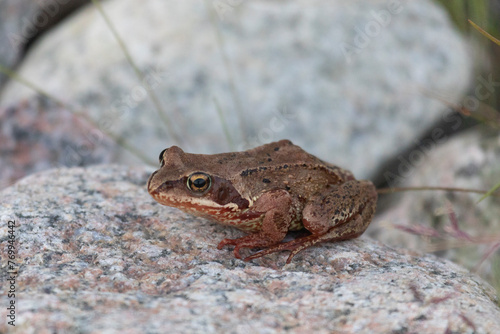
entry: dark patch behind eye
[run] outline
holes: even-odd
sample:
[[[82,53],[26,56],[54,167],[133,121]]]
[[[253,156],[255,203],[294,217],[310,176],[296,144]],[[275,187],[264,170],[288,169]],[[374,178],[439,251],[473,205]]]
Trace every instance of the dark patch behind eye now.
[[[215,202],[221,205],[225,205],[229,203],[235,203],[239,209],[243,209],[248,208],[249,204],[248,200],[244,199],[234,187],[230,181],[214,176],[212,179],[212,188],[208,194],[211,199]]]

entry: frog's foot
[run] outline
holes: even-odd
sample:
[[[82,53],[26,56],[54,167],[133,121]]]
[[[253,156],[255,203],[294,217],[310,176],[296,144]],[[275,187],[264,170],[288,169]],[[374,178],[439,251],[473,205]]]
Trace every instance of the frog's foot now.
[[[257,234],[248,235],[240,238],[234,239],[224,239],[219,243],[217,247],[220,251],[224,246],[229,245],[234,245],[235,247],[233,252],[236,258],[241,259],[241,256],[239,252],[241,248],[253,248],[266,247],[276,245],[276,242],[274,241],[264,239]],[[246,262],[246,257],[245,260]]]
[[[218,244],[217,249],[221,250],[224,246],[229,245],[234,245],[235,247],[233,253],[234,251],[234,255],[237,259],[241,259],[241,255],[240,255],[239,251],[241,247],[239,246],[238,245],[238,240],[240,239],[231,239],[225,238],[227,239],[224,239]]]
[[[332,241],[332,240],[337,241],[345,240],[357,237],[362,234],[364,230],[353,230],[350,224],[343,224],[330,228],[325,234],[314,234],[299,238],[293,240],[285,243],[280,243],[270,247],[257,253],[245,258],[244,261],[249,261],[276,252],[287,250],[291,252],[286,261],[286,265],[290,263],[294,256],[303,250],[312,246],[318,243]],[[361,216],[357,215],[354,220],[362,220]]]
[[[284,243],[280,243],[245,258],[244,261],[248,261],[259,258],[266,255],[277,252],[287,250],[291,252],[286,261],[287,264],[291,262],[292,258],[298,253],[303,250],[317,243],[322,241],[321,236],[315,235],[311,235],[304,237],[300,238]]]

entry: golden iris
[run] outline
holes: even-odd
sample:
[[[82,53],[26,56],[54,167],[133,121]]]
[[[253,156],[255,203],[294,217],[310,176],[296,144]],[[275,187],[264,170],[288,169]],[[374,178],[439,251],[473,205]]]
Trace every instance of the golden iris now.
[[[189,176],[187,182],[187,186],[191,191],[195,192],[199,192],[199,193],[207,191],[210,188],[211,184],[211,180],[210,176],[204,173],[200,172],[195,172]]]

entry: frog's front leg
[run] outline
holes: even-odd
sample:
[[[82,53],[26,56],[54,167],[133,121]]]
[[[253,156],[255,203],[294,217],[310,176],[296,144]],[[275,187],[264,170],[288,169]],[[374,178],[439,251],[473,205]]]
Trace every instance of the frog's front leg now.
[[[297,253],[320,242],[344,240],[354,238],[360,235],[365,231],[372,219],[375,212],[377,197],[376,187],[369,181],[361,181],[353,180],[344,183],[326,192],[320,193],[312,197],[303,210],[303,226],[313,234],[293,240],[289,242],[276,245],[253,255],[244,260],[250,260],[275,252],[283,250],[290,250],[291,252],[286,262],[288,264]]]
[[[236,258],[241,258],[239,251],[242,248],[247,248],[268,247],[276,244],[283,240],[289,229],[292,219],[292,199],[289,193],[284,190],[272,190],[262,195],[253,205],[252,211],[261,212],[266,212],[262,222],[262,227],[260,231],[237,239],[223,239],[216,248],[221,249],[226,245],[235,245],[234,254]]]

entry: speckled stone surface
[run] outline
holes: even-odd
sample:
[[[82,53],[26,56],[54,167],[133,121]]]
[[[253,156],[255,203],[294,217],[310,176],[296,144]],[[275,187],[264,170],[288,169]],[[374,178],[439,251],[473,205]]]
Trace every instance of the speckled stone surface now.
[[[136,76],[102,17],[92,6],[72,17],[38,41],[19,69],[21,75],[70,104],[85,107],[97,122],[111,120],[114,132],[120,133],[154,158],[161,150],[173,144],[180,145],[187,153],[215,153],[244,149],[286,138],[323,159],[351,169],[357,177],[366,178],[386,159],[408,146],[428,127],[443,116],[445,105],[427,97],[421,91],[439,92],[450,102],[455,102],[468,85],[471,66],[466,45],[449,20],[446,13],[434,1],[340,0],[239,1],[112,0],[103,2],[105,10],[156,93],[174,125],[168,132],[146,94],[145,86]],[[4,105],[14,104],[34,93],[16,83],[10,83],[3,92],[0,103]],[[235,147],[230,147],[223,133],[224,121]],[[119,162],[131,162],[132,158],[122,151]],[[174,140],[171,132],[177,132],[179,140]],[[222,121],[218,109],[224,116]]]
[[[95,167],[51,170],[25,178],[0,193],[0,253],[2,257],[0,280],[7,281],[6,260],[7,220],[16,220],[17,255],[17,320],[13,333],[155,333],[173,330],[177,333],[312,333],[444,333],[447,329],[454,333],[500,333],[500,312],[494,290],[480,279],[451,262],[391,248],[364,237],[351,241],[321,245],[298,254],[290,265],[283,266],[287,254],[276,254],[248,263],[235,259],[230,249],[217,250],[216,245],[223,238],[241,236],[242,232],[206,221],[157,204],[146,194],[145,185],[150,170],[106,165]],[[0,324],[0,332],[6,332],[7,325],[4,318]],[[4,299],[6,287],[2,284],[0,294]]]
[[[477,204],[482,195],[467,193],[432,191],[418,192],[396,193],[389,209],[377,217],[368,232],[378,239],[390,245],[415,249],[424,249],[430,246],[426,242],[431,240],[388,227],[394,224],[415,228],[422,226],[435,229],[443,238],[433,238],[432,243],[439,243],[440,256],[444,256],[469,268],[474,268],[481,262],[481,258],[492,249],[494,245],[500,242],[500,197],[489,197]],[[497,130],[486,126],[480,126],[452,138],[443,138],[439,146],[432,144],[423,145],[414,151],[414,159],[399,163],[401,173],[391,179],[397,179],[402,181],[398,186],[406,187],[435,186],[488,190],[500,182],[500,136]],[[490,278],[500,262],[500,254],[497,249],[480,268],[481,276]],[[449,214],[450,210],[455,214],[459,228],[467,234],[461,236],[452,229]],[[406,166],[412,166],[410,171]]]

